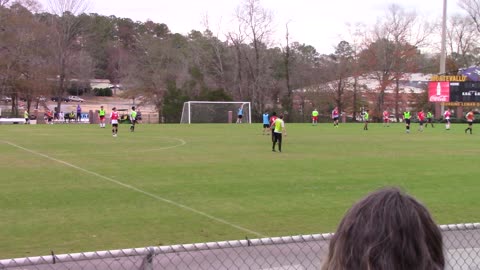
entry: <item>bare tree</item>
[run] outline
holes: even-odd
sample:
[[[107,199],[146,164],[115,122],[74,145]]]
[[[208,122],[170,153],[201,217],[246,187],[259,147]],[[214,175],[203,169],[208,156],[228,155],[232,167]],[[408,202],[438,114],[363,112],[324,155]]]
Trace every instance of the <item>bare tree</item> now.
[[[284,55],[285,75],[285,79],[287,94],[285,99],[282,105],[286,109],[284,110],[291,111],[292,109],[292,89],[290,77],[290,64],[291,58],[290,39],[289,32],[288,23],[286,23],[286,37],[285,35],[286,42],[286,46],[284,50]],[[303,115],[303,109],[302,111],[302,117]]]
[[[476,32],[476,27],[471,17],[459,15],[455,15],[450,18],[449,23],[449,27],[447,27],[447,42],[448,54],[454,59],[458,66],[467,67],[477,63],[478,59],[476,56],[479,52],[475,52],[479,45],[478,40],[480,32]]]
[[[385,97],[385,90],[395,82],[395,91],[394,105],[397,115],[399,112],[399,96],[399,82],[404,76],[407,71],[412,71],[410,64],[412,61],[412,56],[416,54],[418,48],[425,45],[428,36],[431,34],[432,28],[428,23],[420,22],[415,12],[407,12],[398,5],[391,5],[389,8],[385,17],[380,19],[372,33],[372,38],[366,42],[370,44],[369,49],[364,51],[364,65],[371,69],[373,79],[377,80],[379,85],[377,93],[377,99],[375,107],[375,113],[378,114],[384,109]]]
[[[226,63],[226,53],[225,49],[226,49],[227,42],[221,42],[219,37],[220,27],[221,26],[217,26],[217,29],[214,33],[210,26],[208,16],[205,16],[204,21],[204,25],[206,29],[205,33],[207,40],[208,46],[211,56],[211,66],[212,66],[219,84],[222,89],[229,93],[231,93],[230,86],[227,82],[228,80],[227,76]]]
[[[351,79],[349,83],[352,101],[351,99],[352,118],[355,122],[357,118],[357,114],[360,110],[361,97],[358,95],[360,94],[359,77],[363,74],[364,70],[362,70],[359,61],[359,55],[365,44],[362,44],[362,40],[364,40],[365,32],[365,25],[358,23],[351,26],[349,32],[349,39],[348,37],[351,53],[351,60],[349,64],[351,68],[350,71],[351,75]]]
[[[0,7],[6,7],[10,1],[11,0],[0,0]]]
[[[478,32],[480,32],[480,0],[459,0],[458,3],[459,6],[466,11],[473,21],[476,27]]]
[[[239,24],[243,26],[245,30],[244,34],[253,48],[253,56],[251,55],[245,50],[243,55],[246,60],[248,73],[250,80],[249,88],[250,92],[250,97],[255,111],[259,112],[264,110],[265,96],[262,92],[266,89],[269,82],[264,80],[265,76],[268,72],[268,66],[265,61],[265,52],[269,45],[270,37],[272,30],[272,26],[271,26],[273,19],[271,11],[263,8],[260,3],[260,0],[245,0],[242,6],[237,9],[237,17]]]
[[[81,21],[78,17],[78,15],[84,13],[88,7],[88,2],[85,0],[49,0],[49,11],[56,16],[51,18],[51,28],[52,44],[51,49],[53,50],[54,60],[53,65],[56,71],[58,82],[57,87],[55,92],[56,96],[60,97],[64,95],[66,89],[66,85],[71,78],[72,66],[72,60],[75,53],[78,52],[82,42],[81,38],[81,34],[83,26]],[[62,99],[58,97],[57,107],[60,111]]]
[[[247,97],[247,93],[245,93],[245,89],[244,84],[245,86],[243,56],[242,52],[243,48],[243,43],[245,39],[244,31],[241,25],[239,25],[237,32],[229,32],[227,35],[228,39],[234,47],[235,55],[235,73],[233,81],[235,86],[236,98],[244,101]]]
[[[28,102],[25,106],[28,111],[32,98],[40,94],[38,86],[42,85],[45,77],[43,74],[46,69],[46,56],[43,49],[46,39],[46,34],[44,26],[35,17],[30,9],[31,6],[24,6],[19,2],[15,2],[6,9],[0,9],[0,16],[2,20],[0,24],[0,62],[0,83],[2,90],[2,94],[8,94],[12,99],[12,111],[14,115],[18,115],[19,99],[24,99]]]
[[[186,39],[178,34],[162,39],[147,35],[139,36],[136,46],[138,47],[135,55],[132,59],[124,78],[124,85],[128,87],[127,96],[134,96],[141,93],[147,99],[154,104],[159,114],[159,122],[161,122],[164,102],[164,97],[168,90],[175,90],[186,82],[188,78],[188,65],[186,47]]]

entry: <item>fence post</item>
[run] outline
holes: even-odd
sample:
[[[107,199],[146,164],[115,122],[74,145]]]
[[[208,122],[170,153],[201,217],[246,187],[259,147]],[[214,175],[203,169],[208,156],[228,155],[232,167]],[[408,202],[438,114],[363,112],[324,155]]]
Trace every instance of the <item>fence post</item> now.
[[[140,267],[139,270],[153,270],[153,266],[154,248],[152,247],[150,247],[148,248],[149,252],[144,258]]]

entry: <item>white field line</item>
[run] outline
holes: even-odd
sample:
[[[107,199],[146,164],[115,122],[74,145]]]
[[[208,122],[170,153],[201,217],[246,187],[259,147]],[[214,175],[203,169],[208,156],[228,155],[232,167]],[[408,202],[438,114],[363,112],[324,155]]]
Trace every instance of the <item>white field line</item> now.
[[[187,144],[187,142],[182,139],[176,138],[166,138],[169,139],[174,140],[179,142],[180,143],[174,145],[162,147],[153,148],[149,149],[135,150],[129,150],[117,151],[111,152],[103,151],[99,154],[103,155],[106,155],[124,153],[145,153],[157,151],[166,150],[175,148],[183,146]],[[89,153],[68,153],[66,154],[59,154],[62,156],[68,156],[77,155],[75,156],[84,155],[92,155]]]
[[[133,186],[119,181],[85,169],[72,164],[65,161],[61,160],[55,158],[23,147],[7,141],[3,142],[14,147],[25,151],[45,158],[59,163],[71,168],[75,169],[102,179],[145,195],[155,199],[197,214],[205,217],[212,220],[232,227],[245,232],[261,237],[268,237],[262,234],[238,225],[232,223],[225,220],[208,214],[199,210],[193,208],[173,201],[145,191]]]
[[[128,152],[133,152],[140,153],[156,151],[161,150],[165,150],[179,147],[188,144],[184,140],[176,138],[170,138],[177,141],[181,143],[171,146],[162,147],[149,149],[147,150],[130,151]]]

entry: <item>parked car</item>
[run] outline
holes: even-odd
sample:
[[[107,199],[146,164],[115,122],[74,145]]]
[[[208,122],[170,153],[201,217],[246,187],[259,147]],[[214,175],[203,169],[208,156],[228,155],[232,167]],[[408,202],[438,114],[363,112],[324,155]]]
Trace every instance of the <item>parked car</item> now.
[[[64,102],[69,102],[70,100],[69,98],[65,97],[61,97],[61,100]],[[57,102],[59,99],[59,97],[51,97],[51,101]]]
[[[84,102],[85,100],[77,96],[70,96],[68,97],[69,101],[76,102]]]
[[[0,99],[0,101],[5,102],[10,102],[13,100],[9,97],[7,96],[1,96]]]
[[[392,122],[397,122],[397,119],[395,115],[394,114],[390,114],[392,115],[389,115],[389,121]],[[402,117],[399,117],[399,121],[402,121]]]

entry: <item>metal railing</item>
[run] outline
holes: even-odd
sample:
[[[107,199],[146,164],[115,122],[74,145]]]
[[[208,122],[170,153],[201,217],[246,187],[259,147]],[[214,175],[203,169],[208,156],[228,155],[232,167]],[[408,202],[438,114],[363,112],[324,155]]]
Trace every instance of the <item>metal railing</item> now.
[[[164,270],[175,269],[183,270],[210,269],[226,269],[300,270],[320,269],[323,260],[327,254],[329,241],[334,234],[324,234],[306,235],[255,239],[165,246],[79,253],[58,255],[54,254],[45,256],[0,260],[0,269],[40,269],[67,269],[71,270],[82,269],[95,270],[132,269],[147,270],[160,269]],[[467,270],[480,269],[480,223],[469,223],[471,224],[440,225],[444,240],[444,250],[447,262],[447,269],[463,269]]]

